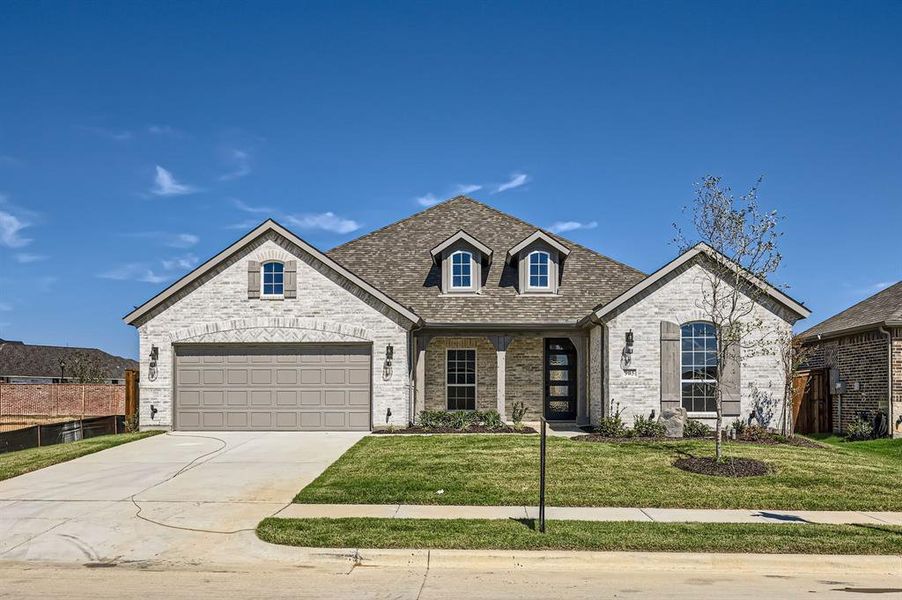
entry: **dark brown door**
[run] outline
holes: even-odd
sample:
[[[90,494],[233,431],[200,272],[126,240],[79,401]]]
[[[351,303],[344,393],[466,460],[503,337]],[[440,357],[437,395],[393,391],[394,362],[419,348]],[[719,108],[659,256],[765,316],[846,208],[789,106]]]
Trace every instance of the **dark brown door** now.
[[[795,376],[793,383],[793,405],[794,431],[801,434],[814,433],[830,433],[832,429],[832,405],[831,398],[827,392],[828,384],[828,377],[825,370],[813,370],[800,373]]]
[[[577,388],[576,349],[568,338],[546,338],[545,343],[545,392],[544,415],[547,420],[575,420],[577,415]]]

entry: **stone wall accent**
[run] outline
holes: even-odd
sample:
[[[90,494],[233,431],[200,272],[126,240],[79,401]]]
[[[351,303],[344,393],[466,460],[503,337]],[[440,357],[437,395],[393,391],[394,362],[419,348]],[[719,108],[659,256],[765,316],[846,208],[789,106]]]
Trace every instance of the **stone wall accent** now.
[[[506,387],[506,412],[505,419],[510,420],[513,403],[521,400],[528,409],[523,421],[536,421],[543,415],[544,403],[544,338],[539,336],[518,336],[512,340],[507,352]]]
[[[813,369],[837,369],[840,381],[846,382],[846,392],[840,395],[836,394],[832,395],[833,417],[833,430],[838,433],[843,433],[850,422],[856,419],[859,413],[864,412],[888,411],[888,403],[887,338],[877,330],[847,336],[827,339],[810,344],[812,351],[806,366]]]
[[[661,414],[660,379],[660,321],[665,320],[680,324],[704,319],[704,314],[699,305],[707,280],[703,261],[695,260],[675,271],[605,318],[604,353],[606,365],[603,383],[605,412],[611,411],[619,403],[626,423],[631,424],[635,415]],[[753,389],[775,401],[781,401],[783,392],[783,379],[781,362],[777,353],[755,356],[744,349],[741,358],[741,387],[740,414],[745,418],[753,408]],[[762,331],[772,340],[781,332],[789,332],[795,317],[774,301],[756,305],[753,317],[762,320]],[[631,330],[634,335],[633,355],[629,365],[622,359],[626,333]],[[593,409],[592,418],[595,423],[599,413]],[[712,423],[714,419],[700,419]]]
[[[601,418],[604,410],[603,369],[603,346],[604,328],[600,325],[592,325],[589,334],[589,350],[588,412],[589,419],[591,424],[597,424]]]
[[[496,364],[496,350],[487,337],[450,337],[434,337],[426,348],[426,410],[447,410],[446,384],[447,349],[476,349],[476,411],[497,410]],[[509,348],[507,361],[508,369],[510,369],[511,352]],[[508,379],[508,390],[510,390],[510,380]]]
[[[310,342],[371,342],[373,346],[373,425],[406,425],[409,420],[410,383],[408,373],[408,352],[406,323],[394,312],[279,235],[271,231],[250,244],[184,290],[152,311],[138,322],[141,366],[139,415],[142,428],[171,428],[173,344],[183,343]],[[297,259],[297,298],[280,300],[248,299],[247,260],[261,261],[272,257]],[[150,380],[148,372],[150,349],[154,344],[160,350],[156,380]],[[387,373],[383,369],[387,343],[394,347],[393,369]],[[149,417],[151,403],[159,410],[154,420]],[[385,416],[390,407],[392,415],[388,423]]]

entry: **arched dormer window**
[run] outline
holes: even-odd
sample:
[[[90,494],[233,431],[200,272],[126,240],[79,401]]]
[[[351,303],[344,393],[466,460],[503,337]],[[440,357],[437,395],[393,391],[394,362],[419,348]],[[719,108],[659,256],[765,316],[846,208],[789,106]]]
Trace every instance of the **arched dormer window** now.
[[[458,290],[467,290],[473,288],[473,257],[471,252],[460,250],[453,253],[450,258],[451,270],[450,285],[451,289]]]
[[[284,266],[282,262],[275,261],[263,262],[261,267],[262,273],[261,279],[262,285],[262,298],[284,298]]]
[[[711,322],[691,322],[681,326],[681,371],[682,405],[688,413],[716,413],[716,404],[715,389],[717,385],[717,370],[718,354],[716,328]]]
[[[530,253],[527,262],[529,270],[527,283],[530,289],[550,289],[549,269],[550,257],[549,252],[537,250]]]

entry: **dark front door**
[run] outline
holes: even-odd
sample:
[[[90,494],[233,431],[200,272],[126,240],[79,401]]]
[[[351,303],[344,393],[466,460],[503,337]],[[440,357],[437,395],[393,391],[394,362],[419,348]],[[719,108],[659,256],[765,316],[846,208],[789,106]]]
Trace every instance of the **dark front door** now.
[[[549,420],[575,420],[577,415],[577,390],[576,349],[568,338],[546,338],[545,343],[545,388],[544,417]]]

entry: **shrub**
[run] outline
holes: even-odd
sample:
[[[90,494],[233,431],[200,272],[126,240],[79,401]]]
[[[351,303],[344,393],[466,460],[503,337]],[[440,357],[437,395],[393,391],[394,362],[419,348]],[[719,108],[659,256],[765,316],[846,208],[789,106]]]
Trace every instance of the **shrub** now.
[[[871,439],[874,437],[873,425],[868,421],[860,417],[849,423],[846,432],[845,439],[848,441],[859,441]]]
[[[666,430],[664,424],[652,418],[639,415],[634,418],[634,422],[632,430],[632,434],[637,437],[650,437],[655,438],[660,437],[664,437]]]
[[[446,426],[446,417],[447,413],[444,411],[425,410],[420,413],[418,421],[419,421],[419,425],[425,428],[437,428]]]
[[[735,432],[737,438],[741,438],[748,426],[742,419],[738,418],[733,421],[734,422],[730,425],[730,429]]]
[[[498,429],[503,428],[504,424],[499,413],[495,410],[490,410],[480,414],[480,421],[483,426],[490,429]]]
[[[595,433],[603,437],[612,437],[610,438],[624,437],[628,434],[621,416],[622,412],[619,403],[615,405],[615,409],[611,415],[602,418],[595,429]]]
[[[498,412],[493,410],[483,412],[477,411],[453,411],[428,410],[421,411],[418,421],[419,426],[428,429],[450,429],[463,431],[475,426],[481,426],[491,429],[501,428],[504,424]]]
[[[692,419],[687,419],[684,429],[684,437],[689,438],[702,438],[711,435],[712,429],[707,425],[699,421]]]
[[[739,432],[736,438],[745,441],[756,442],[773,439],[774,435],[765,428],[759,425],[749,425],[744,427],[740,433]]]
[[[523,419],[528,410],[525,405],[522,401],[517,401],[512,405],[511,412],[511,416],[515,427],[520,427]]]

